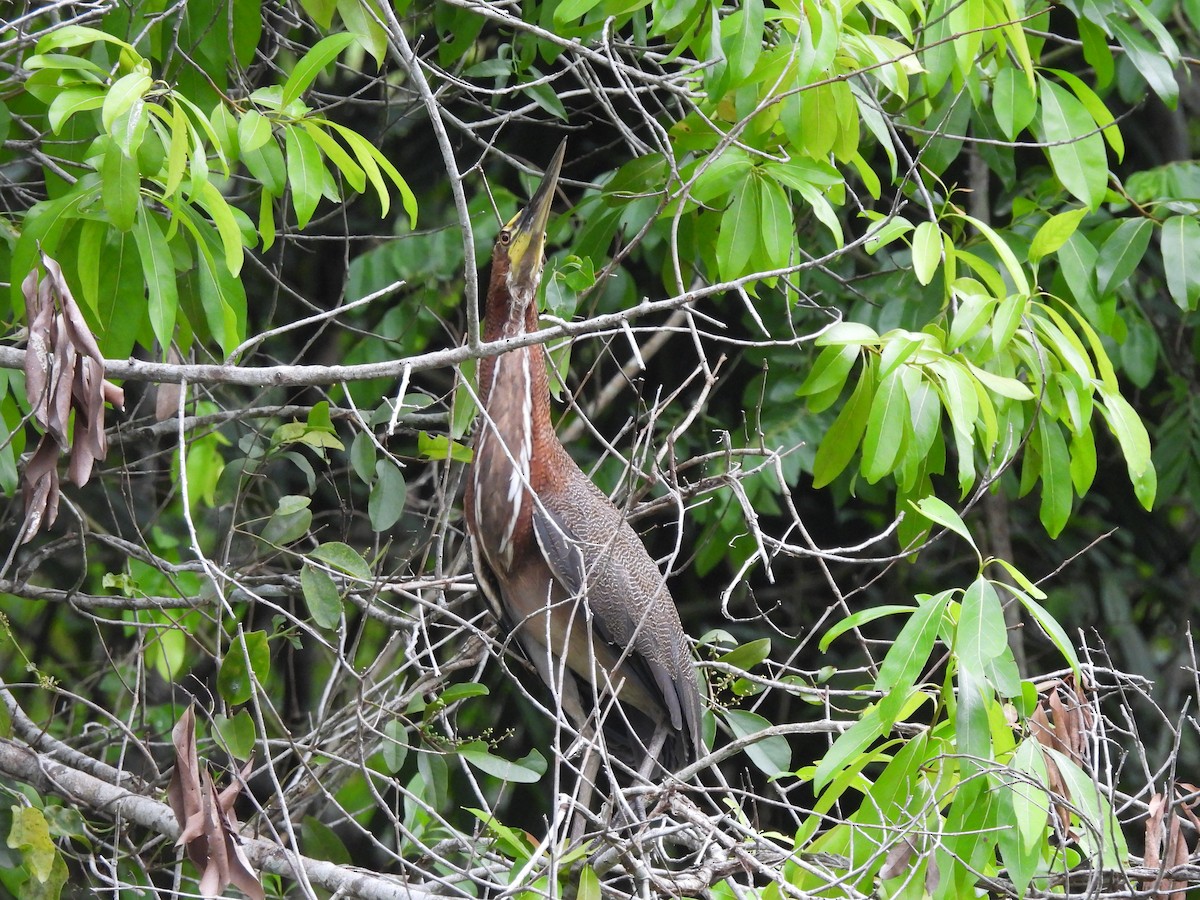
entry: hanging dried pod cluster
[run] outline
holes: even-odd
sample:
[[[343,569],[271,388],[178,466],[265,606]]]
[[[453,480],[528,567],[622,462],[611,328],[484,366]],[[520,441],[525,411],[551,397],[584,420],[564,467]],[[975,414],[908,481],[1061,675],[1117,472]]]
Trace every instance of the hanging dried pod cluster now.
[[[218,793],[206,766],[200,764],[197,753],[193,707],[189,706],[172,730],[172,741],[175,752],[176,764],[167,790],[168,800],[182,832],[176,844],[185,846],[189,857],[200,872],[199,893],[204,898],[219,898],[231,883],[252,900],[264,900],[264,890],[242,850],[239,826],[233,809],[234,803],[251,768],[250,761],[228,786]]]
[[[24,472],[23,485],[25,517],[20,540],[25,543],[44,527],[49,528],[56,519],[60,494],[57,465],[60,453],[69,453],[68,478],[80,487],[88,482],[95,462],[104,458],[108,449],[103,420],[105,401],[122,410],[124,403],[123,389],[103,379],[103,360],[99,347],[70,291],[58,262],[41,252],[41,267],[35,267],[22,283],[29,333],[25,361],[26,392],[34,420],[44,433]],[[75,411],[73,434],[70,428],[71,411]]]

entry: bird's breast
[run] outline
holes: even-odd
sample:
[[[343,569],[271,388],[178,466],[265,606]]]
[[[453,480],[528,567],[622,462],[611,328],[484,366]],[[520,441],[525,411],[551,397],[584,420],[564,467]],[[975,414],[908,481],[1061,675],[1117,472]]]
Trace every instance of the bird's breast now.
[[[531,362],[525,348],[498,356],[491,373],[491,383],[487,386],[475,446],[475,457],[472,469],[474,510],[472,526],[490,565],[507,571],[512,568],[516,545],[529,537],[530,525],[531,468],[533,455],[533,415]]]

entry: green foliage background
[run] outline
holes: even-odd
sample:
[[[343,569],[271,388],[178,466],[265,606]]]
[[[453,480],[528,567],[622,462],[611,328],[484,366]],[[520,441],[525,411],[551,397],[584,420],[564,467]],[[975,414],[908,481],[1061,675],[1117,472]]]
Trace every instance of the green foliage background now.
[[[718,848],[745,841],[763,867],[704,870],[713,895],[963,896],[980,887],[1018,897],[1082,866],[1133,885],[1151,799],[1198,759],[1182,714],[1195,690],[1188,618],[1196,604],[1196,512],[1200,497],[1200,413],[1194,381],[1200,274],[1194,71],[1200,8],[1193,2],[658,0],[532,0],[516,7],[451,2],[146,0],[117,7],[21,5],[0,28],[0,266],[10,288],[6,350],[22,344],[23,281],[44,253],[59,261],[129,402],[110,418],[113,451],[89,485],[67,488],[58,526],[8,554],[0,579],[6,710],[0,736],[27,741],[22,715],[68,745],[162,787],[170,728],[192,696],[200,705],[202,752],[217,765],[256,754],[248,824],[263,836],[294,828],[303,853],[473,895],[507,886],[545,893],[574,878],[589,891],[610,876],[564,846],[537,852],[520,829],[544,833],[569,740],[543,715],[545,698],[509,666],[474,595],[458,515],[473,403],[476,270],[563,134],[570,148],[543,293],[566,443],[672,569],[672,588],[711,685],[713,748],[694,793]],[[24,897],[73,873],[99,887],[95,857],[123,889],[170,882],[170,848],[137,855],[91,811],[0,776],[1,890]],[[4,534],[21,530],[20,460],[34,431],[16,354],[0,369],[0,487],[10,499]],[[1054,695],[1086,708],[1090,737],[1066,751],[1038,740],[1034,719]],[[1072,801],[1064,823],[1051,798]]]

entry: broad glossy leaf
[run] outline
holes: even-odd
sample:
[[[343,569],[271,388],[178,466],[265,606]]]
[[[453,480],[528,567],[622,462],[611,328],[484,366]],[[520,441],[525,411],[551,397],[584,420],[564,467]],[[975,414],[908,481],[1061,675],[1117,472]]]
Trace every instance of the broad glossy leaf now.
[[[373,531],[382,532],[391,529],[403,514],[406,500],[406,483],[402,472],[398,466],[389,459],[379,459],[376,465],[375,481],[370,491],[368,506],[369,517]]]
[[[1021,71],[1006,65],[996,76],[992,107],[1002,132],[1008,140],[1013,141],[1032,121],[1037,109],[1037,100],[1028,80]]]
[[[1172,298],[1179,307],[1186,311],[1194,310],[1200,297],[1200,223],[1192,216],[1173,216],[1163,223],[1161,237],[1162,254],[1168,289]]]
[[[148,313],[155,336],[164,353],[173,340],[178,303],[178,290],[176,273],[172,255],[156,215],[145,206],[140,206],[134,232],[147,287]]]
[[[1037,434],[1042,462],[1040,519],[1050,537],[1055,538],[1060,534],[1070,517],[1073,495],[1070,473],[1070,461],[1065,440],[1058,422],[1053,420],[1044,411],[1039,414]]]
[[[331,576],[322,569],[306,564],[301,571],[301,585],[306,604],[314,622],[321,628],[334,629],[340,624],[343,605],[341,595]]]
[[[396,774],[402,768],[407,757],[409,737],[404,723],[396,719],[390,719],[383,727],[384,739],[382,750],[384,764],[390,774]]]
[[[69,119],[79,112],[99,108],[103,105],[106,95],[101,87],[89,86],[69,88],[56,95],[47,112],[47,120],[52,132],[57,135]]]
[[[302,124],[307,132],[330,161],[335,165],[352,189],[358,192],[364,191],[366,186],[366,173],[327,131],[314,121],[306,119]]]
[[[108,146],[101,169],[102,183],[102,200],[110,221],[119,231],[129,231],[133,226],[139,203],[139,174],[137,162],[126,155],[116,143],[112,142]]]
[[[818,645],[820,652],[824,653],[835,639],[850,630],[861,626],[877,619],[891,615],[904,614],[911,614],[917,611],[917,607],[897,605],[883,605],[868,608],[851,614],[833,625],[822,637]]]
[[[537,750],[533,750],[521,760],[512,761],[493,755],[487,745],[482,741],[474,741],[458,748],[457,753],[479,770],[505,781],[517,783],[537,783],[547,769],[546,761]]]
[[[818,489],[828,484],[844,470],[857,450],[866,428],[874,395],[874,373],[868,365],[864,370],[855,389],[846,405],[839,414],[818,447],[813,466],[814,487]]]
[[[1046,150],[1055,174],[1067,190],[1092,210],[1097,209],[1104,197],[1108,179],[1108,166],[1103,137],[1095,131],[1095,123],[1085,107],[1074,95],[1045,77],[1039,77],[1042,103],[1042,124],[1045,140],[1050,144]]]
[[[266,631],[253,631],[239,635],[230,645],[223,660],[218,674],[217,685],[221,697],[229,704],[236,705],[247,702],[252,695],[255,682],[261,685],[266,682],[270,671],[270,654]]]
[[[716,245],[716,259],[720,280],[729,281],[737,279],[745,273],[759,242],[759,233],[762,226],[760,214],[759,198],[755,182],[751,178],[733,190],[731,202],[722,214]]]
[[[1123,138],[1112,114],[1098,95],[1077,76],[1067,70],[1049,70],[1067,84],[1092,117],[1098,127],[1102,128],[1102,133],[1119,162],[1123,160],[1124,152]]]
[[[1086,208],[1082,207],[1051,216],[1037,231],[1029,248],[1029,259],[1035,262],[1059,250],[1077,229],[1082,219],[1090,211]]]
[[[993,585],[980,575],[965,591],[962,598],[955,641],[955,652],[959,660],[960,671],[966,669],[978,677],[983,678],[989,661],[1001,655],[1007,648],[1007,635],[1001,603]]]
[[[297,218],[297,224],[302,228],[308,224],[321,198],[323,179],[323,158],[313,138],[299,126],[294,125],[284,128],[288,180],[292,195],[293,205]]]
[[[745,747],[745,753],[750,760],[761,772],[770,777],[791,770],[791,749],[786,738],[781,735],[767,735]],[[746,710],[734,709],[726,709],[723,713],[723,717],[736,738],[745,738],[767,731],[773,727],[772,722],[757,714]]]
[[[248,760],[253,751],[255,738],[255,723],[248,709],[243,709],[230,718],[218,713],[213,716],[213,726],[215,735],[233,757],[240,760]]]
[[[891,472],[902,451],[910,419],[909,403],[903,380],[897,370],[882,379],[875,392],[870,409],[862,449],[863,458],[861,468],[862,475],[870,483],[874,483]]]
[[[912,257],[914,274],[920,284],[927,285],[931,282],[940,264],[943,245],[942,234],[936,223],[928,220],[917,224],[912,243]]]
[[[361,581],[372,581],[373,577],[370,567],[360,554],[348,545],[341,542],[327,542],[320,545],[311,552],[311,557]]]
[[[1125,50],[1138,73],[1144,78],[1151,88],[1169,108],[1175,108],[1178,100],[1179,86],[1175,76],[1174,68],[1162,53],[1130,23],[1118,15],[1106,16],[1106,22],[1110,27],[1118,42]]]
[[[944,612],[953,592],[944,591],[934,596],[919,598],[921,604],[912,614],[889,649],[879,670],[874,689],[884,693],[894,690],[907,694],[916,682],[932,653]]]
[[[284,84],[280,106],[285,107],[294,100],[298,99],[313,82],[324,68],[336,59],[356,39],[353,34],[346,32],[327,36],[314,45],[297,64],[292,73]]]
[[[824,348],[818,356],[804,382],[796,392],[797,396],[811,396],[824,393],[835,387],[843,387],[859,354],[859,348],[851,343],[842,345],[830,345]]]
[[[135,71],[117,79],[109,89],[102,106],[102,122],[104,129],[111,134],[115,122],[119,116],[130,110],[134,103],[142,98],[152,85],[152,78],[143,71]]]
[[[245,154],[259,149],[268,141],[273,139],[271,121],[254,109],[250,109],[239,119],[237,131],[238,141],[241,154]]]
[[[956,510],[935,495],[929,495],[912,504],[917,511],[932,521],[958,534],[974,548],[977,547],[968,529]]]
[[[963,755],[957,762],[964,777],[985,770],[989,765],[993,755],[990,728],[988,718],[988,704],[996,702],[994,696],[984,680],[982,673],[975,673],[960,664],[957,675],[957,709],[955,719],[955,742],[958,753]]]

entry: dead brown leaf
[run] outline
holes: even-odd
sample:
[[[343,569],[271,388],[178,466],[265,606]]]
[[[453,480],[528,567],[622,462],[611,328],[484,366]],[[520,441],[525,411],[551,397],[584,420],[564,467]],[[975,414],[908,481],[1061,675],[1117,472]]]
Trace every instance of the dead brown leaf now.
[[[1187,842],[1182,833],[1181,819],[1176,810],[1171,808],[1168,798],[1163,793],[1157,793],[1150,799],[1146,824],[1144,865],[1148,868],[1166,871],[1188,863],[1189,851]],[[1187,882],[1161,877],[1142,879],[1142,890],[1155,891],[1153,896],[1162,900],[1184,900]]]
[[[107,441],[104,429],[104,403],[123,409],[124,390],[103,378],[103,358],[58,263],[44,252],[39,257],[46,276],[39,277],[39,267],[32,270],[22,283],[29,332],[25,360],[26,390],[34,421],[46,434],[27,466],[23,481],[26,514],[21,536],[22,544],[55,521],[59,499],[58,452],[70,452],[69,477],[79,487],[88,482],[95,463],[106,456]],[[72,411],[75,417],[73,433],[71,427]]]
[[[190,705],[171,732],[176,758],[176,765],[167,789],[168,801],[182,830],[176,845],[184,845],[191,861],[202,874],[199,884],[200,895],[207,898],[219,898],[231,883],[252,900],[265,900],[264,890],[243,852],[238,824],[233,806],[252,765],[248,763],[240,774],[218,795],[207,767],[200,764],[196,751],[194,712]]]

